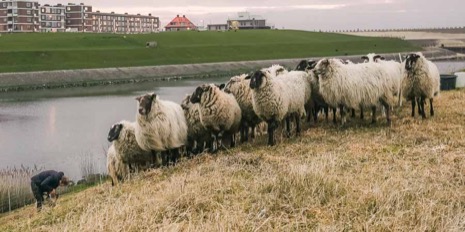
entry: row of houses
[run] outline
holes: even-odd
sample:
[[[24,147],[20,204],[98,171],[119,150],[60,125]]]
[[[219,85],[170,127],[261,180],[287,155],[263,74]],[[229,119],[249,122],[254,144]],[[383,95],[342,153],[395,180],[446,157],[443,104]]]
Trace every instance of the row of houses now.
[[[150,14],[146,16],[138,14],[134,15],[126,13],[122,14],[112,13],[104,13],[99,11],[93,12],[91,5],[87,5],[82,3],[78,4],[69,3],[66,5],[61,4],[53,5],[46,4],[40,5],[37,1],[17,0],[2,0],[0,3],[0,33],[5,32],[62,32],[66,31],[77,32],[112,33],[149,33],[158,31],[160,26],[159,18]]]
[[[233,29],[271,29],[271,27],[267,25],[266,20],[261,16],[257,15],[253,15],[248,12],[239,12],[236,17],[228,18],[226,24],[209,24],[206,29],[212,31],[223,31]],[[165,26],[165,31],[172,31],[195,30],[199,30],[200,28],[192,23],[185,15],[181,16],[177,15],[172,21]]]

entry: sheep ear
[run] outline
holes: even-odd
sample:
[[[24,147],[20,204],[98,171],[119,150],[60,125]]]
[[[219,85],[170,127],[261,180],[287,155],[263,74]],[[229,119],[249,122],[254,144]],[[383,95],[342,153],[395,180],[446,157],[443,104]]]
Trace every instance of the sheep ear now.
[[[362,56],[361,59],[364,60],[368,60],[370,59],[366,56]]]
[[[140,101],[142,98],[142,96],[137,96],[139,97],[135,97],[135,100],[139,102],[140,102]]]
[[[153,92],[150,96],[152,101],[154,101],[156,99],[157,95],[154,93]]]
[[[329,63],[329,59],[323,59],[322,61],[322,65],[327,66],[329,66],[330,62]]]
[[[243,79],[247,80],[250,80],[251,79],[251,75],[250,74],[248,75]]]
[[[310,70],[315,68],[317,63],[317,62],[313,60],[309,60],[311,61],[308,61],[308,67]]]
[[[225,87],[225,83],[223,83],[219,85],[220,90],[224,89]]]

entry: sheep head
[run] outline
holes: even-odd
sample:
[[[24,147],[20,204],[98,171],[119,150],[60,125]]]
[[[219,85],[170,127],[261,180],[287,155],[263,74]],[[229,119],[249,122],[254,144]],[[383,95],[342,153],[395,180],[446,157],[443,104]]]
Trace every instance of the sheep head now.
[[[417,61],[420,56],[418,54],[412,53],[413,54],[408,54],[406,57],[405,69],[410,71],[411,70],[413,69]]]
[[[183,100],[181,102],[181,108],[184,110],[188,110],[190,106],[191,103],[190,102],[191,95],[187,94]]]
[[[140,115],[147,115],[151,112],[152,106],[153,101],[156,99],[157,95],[154,93],[149,93],[151,94],[147,94],[136,97],[136,99],[138,102],[138,111]]]
[[[313,60],[303,60],[299,62],[299,63],[295,69],[295,70],[300,71],[306,71],[311,70],[315,68],[317,62]]]
[[[326,59],[321,59],[316,65],[314,69],[314,73],[319,77],[320,75],[324,75],[328,70],[330,67],[330,63],[331,63],[329,59],[325,58]]]
[[[252,89],[258,89],[266,83],[267,77],[268,79],[270,73],[266,71],[262,70],[258,70],[260,71],[256,71],[251,75],[246,77],[245,80],[250,79],[250,82],[249,87]]]
[[[362,56],[361,59],[362,59],[364,63],[368,63],[369,61],[369,57],[367,56]]]
[[[203,93],[210,91],[215,85],[204,84],[202,85],[197,87],[193,94],[191,95],[190,102],[194,104],[197,103],[201,103],[201,100]]]
[[[119,136],[121,131],[123,128],[123,124],[119,123],[112,125],[108,134],[108,138],[107,138],[109,142],[111,142],[118,139]]]

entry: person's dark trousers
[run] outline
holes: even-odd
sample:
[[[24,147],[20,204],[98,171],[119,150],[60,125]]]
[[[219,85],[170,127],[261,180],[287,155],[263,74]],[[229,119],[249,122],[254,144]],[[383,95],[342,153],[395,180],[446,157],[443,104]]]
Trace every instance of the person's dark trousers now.
[[[39,185],[34,182],[31,182],[31,188],[34,196],[37,201],[37,210],[40,211],[42,207],[42,202],[44,201],[43,194],[43,193],[40,188]]]

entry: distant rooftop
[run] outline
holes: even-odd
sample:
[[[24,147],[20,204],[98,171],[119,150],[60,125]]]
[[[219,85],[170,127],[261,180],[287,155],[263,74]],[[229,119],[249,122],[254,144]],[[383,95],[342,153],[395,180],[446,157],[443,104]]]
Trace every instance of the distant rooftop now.
[[[236,17],[232,17],[227,19],[230,20],[238,20],[236,21],[245,20],[254,20],[252,19],[259,20],[264,20],[264,18],[262,16],[258,15],[253,15],[248,12],[238,12]]]

